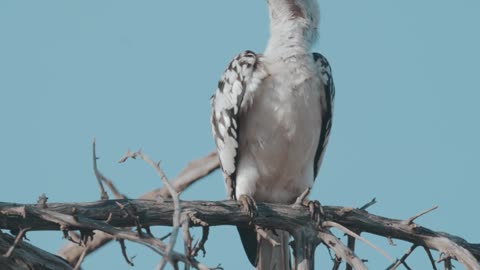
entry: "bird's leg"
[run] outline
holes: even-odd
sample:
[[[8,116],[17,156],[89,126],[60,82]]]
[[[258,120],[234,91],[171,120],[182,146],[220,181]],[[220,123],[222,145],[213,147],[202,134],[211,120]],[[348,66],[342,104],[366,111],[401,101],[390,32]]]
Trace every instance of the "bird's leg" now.
[[[310,188],[309,188],[303,192],[297,199],[295,203],[295,205],[299,205],[301,206],[308,207],[310,214],[311,217],[317,224],[319,226],[322,224],[324,213],[323,209],[319,201],[315,200],[310,200],[306,199],[306,198],[310,192]]]
[[[243,208],[249,215],[251,219],[255,218],[257,215],[257,206],[254,200],[251,196],[244,194],[243,194],[239,196],[238,200],[241,204]]]

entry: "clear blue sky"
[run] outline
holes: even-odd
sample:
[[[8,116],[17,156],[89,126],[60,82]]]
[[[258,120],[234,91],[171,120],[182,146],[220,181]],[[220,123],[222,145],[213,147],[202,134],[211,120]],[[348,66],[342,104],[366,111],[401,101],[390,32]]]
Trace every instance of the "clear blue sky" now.
[[[266,2],[259,0],[178,1],[86,1],[21,1],[5,0],[0,2],[0,191],[0,200],[31,203],[44,191],[53,202],[98,200],[98,192],[91,164],[91,143],[93,135],[97,137],[100,169],[114,180],[120,190],[132,197],[159,186],[160,182],[151,168],[139,161],[121,165],[116,162],[126,150],[141,148],[153,158],[162,160],[163,167],[172,179],[188,161],[206,154],[214,148],[209,125],[209,99],[223,70],[234,55],[246,49],[262,52],[268,36]],[[478,76],[480,57],[480,2],[476,0],[448,1],[322,0],[320,39],[315,49],[328,57],[333,68],[337,92],[332,133],[325,160],[311,197],[325,204],[360,206],[374,197],[380,202],[370,209],[374,213],[397,218],[406,218],[434,205],[441,206],[438,210],[418,220],[419,224],[459,235],[473,242],[480,242],[478,209],[480,134],[480,83]],[[204,262],[215,267],[219,262],[227,269],[244,269],[247,263],[234,227],[212,228]],[[84,264],[85,269],[132,269],[123,261],[118,244],[114,243],[87,258]],[[225,198],[221,175],[216,173],[183,194],[182,199],[216,200]],[[148,249],[128,243],[128,254],[137,256],[135,269],[152,269],[160,259]],[[33,243],[53,252],[61,246],[61,233],[30,233]],[[370,269],[385,269],[389,262],[361,243],[358,255],[369,260]],[[365,235],[394,257],[400,257],[408,246],[397,240],[397,247],[390,247],[385,239]],[[408,263],[416,269],[425,269],[429,263],[419,249]],[[319,247],[317,265],[330,264],[324,247]]]

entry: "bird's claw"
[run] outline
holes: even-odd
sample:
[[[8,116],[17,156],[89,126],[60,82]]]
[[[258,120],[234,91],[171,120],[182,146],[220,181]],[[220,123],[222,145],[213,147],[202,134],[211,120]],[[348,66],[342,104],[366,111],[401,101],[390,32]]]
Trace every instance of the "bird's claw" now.
[[[319,201],[315,200],[312,201],[308,200],[304,200],[303,203],[304,206],[309,208],[310,216],[317,226],[321,226],[322,222],[323,222],[324,212],[323,208]]]
[[[255,218],[257,215],[257,206],[254,200],[251,196],[243,194],[239,196],[238,200],[241,204],[243,208],[249,215],[251,219]]]

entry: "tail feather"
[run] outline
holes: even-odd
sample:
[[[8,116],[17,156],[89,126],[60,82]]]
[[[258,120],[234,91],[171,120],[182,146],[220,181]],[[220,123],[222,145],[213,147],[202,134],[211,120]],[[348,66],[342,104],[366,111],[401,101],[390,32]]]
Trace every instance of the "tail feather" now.
[[[258,245],[257,240],[257,235],[255,231],[251,228],[237,227],[245,252],[250,262],[253,266],[257,266],[257,249]]]

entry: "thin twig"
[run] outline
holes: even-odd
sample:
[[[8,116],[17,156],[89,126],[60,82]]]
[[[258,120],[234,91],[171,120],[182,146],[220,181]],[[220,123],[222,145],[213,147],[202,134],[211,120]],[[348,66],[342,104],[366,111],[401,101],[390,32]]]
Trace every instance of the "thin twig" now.
[[[96,155],[96,140],[94,136],[93,141],[93,165],[94,173],[98,182],[100,190],[101,196],[100,195],[101,200],[107,200],[109,199],[108,195],[105,190],[102,181],[102,179],[105,178],[99,171],[97,167],[97,161],[98,157]]]
[[[169,182],[174,187],[175,191],[179,193],[185,190],[194,183],[199,180],[203,178],[219,168],[219,161],[216,150],[203,157],[195,160],[190,161],[174,179]],[[163,187],[163,188],[155,190],[156,195],[161,197],[167,199],[171,198],[170,193],[167,187]]]
[[[402,265],[403,264],[408,270],[408,266],[404,265],[405,261],[408,257],[408,256],[419,246],[415,244],[411,246],[401,258],[396,261],[393,265],[386,269],[389,270],[394,270],[398,268],[398,266]]]
[[[421,212],[411,217],[405,221],[406,224],[411,225],[414,221],[416,219],[428,213],[437,209],[439,207],[437,206],[433,206],[435,207],[431,207],[431,208]]]
[[[435,259],[434,259],[432,254],[430,250],[430,249],[425,246],[423,246],[424,249],[427,254],[432,265],[433,270],[438,270],[436,266]]]
[[[27,231],[31,229],[31,227],[26,227],[28,228],[22,228],[17,234],[13,244],[12,245],[8,250],[3,256],[3,257],[8,258],[10,257],[17,246],[22,240],[24,237]]]
[[[203,157],[189,162],[184,168],[170,183],[175,187],[176,191],[181,192],[193,184],[215,171],[219,168],[219,160],[215,150],[207,155]],[[70,242],[66,242],[57,254],[69,261],[70,264],[75,264],[83,251],[83,248]],[[105,233],[99,231],[95,236],[95,241],[88,244],[88,248],[87,255],[97,250],[113,239],[111,236]],[[167,187],[164,187],[152,190],[140,196],[139,199],[154,200],[159,197],[168,198],[170,197]]]
[[[373,198],[372,200],[361,207],[358,209],[362,210],[365,210],[376,203],[377,203],[376,198]]]
[[[158,238],[162,241],[166,239],[171,236],[171,232],[168,233],[164,236],[160,238]]]
[[[124,205],[117,201],[115,201],[119,208],[125,212],[127,216],[131,217],[134,221],[136,225],[137,231],[137,233],[140,235],[138,236],[142,236],[142,226],[141,224],[138,216],[128,208],[127,209],[128,203],[125,205]],[[134,211],[136,210],[134,209],[133,209]]]
[[[394,261],[392,257],[390,257],[387,253],[364,238],[354,232],[339,224],[335,222],[331,221],[326,221],[322,223],[322,226],[327,227],[334,227],[351,236],[363,242],[368,245],[381,254],[385,257],[390,261],[392,262]]]
[[[336,258],[332,259],[334,264],[333,265],[332,270],[338,270],[340,267],[342,262],[341,258],[340,258],[335,255],[335,257]]]
[[[106,218],[105,223],[107,223],[107,224],[111,222],[113,214],[110,212],[107,219]]]
[[[402,265],[408,270],[412,270],[412,268],[410,268],[408,264],[405,262],[403,262]]]
[[[152,166],[160,177],[163,183],[168,189],[174,203],[174,211],[173,218],[172,235],[169,244],[166,250],[167,257],[169,257],[170,252],[172,251],[177,239],[179,229],[180,225],[180,215],[181,211],[178,193],[175,190],[171,185],[168,179],[158,163],[153,162],[148,156],[143,154],[140,150],[132,154],[129,150],[124,157],[131,158],[139,157],[147,163]],[[127,159],[122,158],[121,161],[125,161]],[[162,262],[160,266],[164,266]],[[163,269],[162,267],[159,269]]]
[[[103,186],[102,183],[106,183],[105,184],[110,190],[117,199],[126,199],[127,197],[119,192],[117,188],[115,186],[112,181],[103,175],[98,168],[97,164],[97,160],[99,159],[96,155],[96,146],[95,139],[94,137],[93,148],[93,158],[94,166],[94,172],[98,182],[99,180],[100,182],[102,192],[102,196],[104,191],[106,196],[108,200],[108,194],[103,190]]]
[[[438,263],[443,262],[444,262],[444,270],[452,270],[453,266],[451,261],[452,257],[443,252],[440,252],[439,259],[437,261]]]
[[[84,248],[84,249],[79,259],[75,265],[73,269],[74,270],[79,270],[81,268],[81,264],[82,264],[87,252],[87,248]]]
[[[98,230],[103,231],[119,239],[125,239],[145,245],[163,257],[167,257],[166,251],[167,247],[163,242],[156,238],[145,234],[141,237],[136,233],[127,229],[123,229],[115,227],[104,222],[91,219],[81,216],[74,218],[72,216],[56,212],[46,209],[38,209],[32,208],[28,210],[31,216],[35,215],[40,216],[45,220],[57,224],[66,224],[69,226],[89,230],[97,229]],[[194,267],[200,270],[206,270],[210,268],[193,259],[188,259],[182,254],[172,251],[171,251],[170,256],[172,261],[181,261],[185,263],[190,263]]]
[[[192,251],[192,238],[190,232],[189,220],[184,220],[182,224],[183,232],[184,248],[184,252],[188,259],[191,255]],[[189,270],[190,269],[190,265],[189,264],[185,264],[184,268],[185,270]]]
[[[355,237],[348,235],[347,236],[347,245],[349,249],[353,252],[355,252]],[[348,264],[347,263],[345,269],[348,270],[352,270],[352,266]]]
[[[131,258],[128,257],[126,250],[125,240],[123,239],[118,239],[118,241],[120,245],[122,254],[125,260],[130,266],[134,266],[134,264]]]
[[[330,230],[324,229],[318,233],[318,236],[324,244],[335,252],[336,256],[344,260],[348,264],[352,265],[355,270],[366,270],[368,269],[362,260],[357,256],[337,238]]]
[[[162,257],[159,264],[157,265],[156,270],[163,270],[165,267],[167,262],[166,257]]]
[[[396,245],[393,240],[392,237],[388,236],[387,239],[387,240],[389,244],[389,245],[393,246],[397,246]]]

